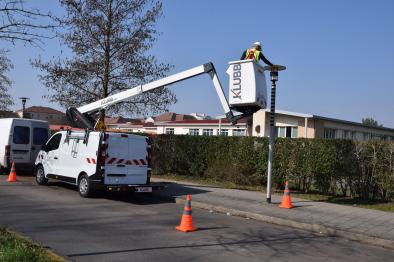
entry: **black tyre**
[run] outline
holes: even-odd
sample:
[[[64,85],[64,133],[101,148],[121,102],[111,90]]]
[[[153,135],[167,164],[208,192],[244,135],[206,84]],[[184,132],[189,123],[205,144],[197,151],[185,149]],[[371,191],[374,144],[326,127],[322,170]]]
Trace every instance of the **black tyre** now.
[[[93,192],[91,184],[89,178],[86,174],[84,174],[79,178],[78,185],[78,190],[81,197],[91,197],[93,194]]]
[[[43,166],[41,166],[41,165],[37,167],[35,173],[36,180],[37,184],[42,185],[43,185],[47,184],[48,180],[45,176],[45,174]]]

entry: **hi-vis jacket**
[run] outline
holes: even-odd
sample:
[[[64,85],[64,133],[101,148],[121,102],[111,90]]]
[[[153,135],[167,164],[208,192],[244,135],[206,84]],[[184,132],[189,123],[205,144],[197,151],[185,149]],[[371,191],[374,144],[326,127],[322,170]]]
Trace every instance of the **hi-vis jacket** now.
[[[262,52],[254,48],[251,48],[244,51],[241,57],[241,60],[249,59],[253,59],[257,62],[261,59],[265,63],[268,65],[272,66],[273,64],[264,56]]]

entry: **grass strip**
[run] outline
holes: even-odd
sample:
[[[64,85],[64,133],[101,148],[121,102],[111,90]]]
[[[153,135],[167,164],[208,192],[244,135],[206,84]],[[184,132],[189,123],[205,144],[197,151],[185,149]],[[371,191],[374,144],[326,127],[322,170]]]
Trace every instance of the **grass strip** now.
[[[21,236],[2,227],[0,227],[0,261],[5,262],[63,262],[66,260],[47,250],[41,246]]]

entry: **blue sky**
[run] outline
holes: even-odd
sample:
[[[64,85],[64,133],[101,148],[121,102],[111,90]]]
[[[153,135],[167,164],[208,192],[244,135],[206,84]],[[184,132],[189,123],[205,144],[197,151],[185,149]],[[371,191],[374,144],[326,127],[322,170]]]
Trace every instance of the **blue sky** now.
[[[214,63],[226,92],[228,80],[226,74],[227,62],[239,59],[242,51],[255,41],[262,41],[264,54],[274,63],[285,65],[288,69],[280,74],[277,95],[277,109],[313,114],[359,122],[364,117],[372,117],[385,126],[394,128],[394,14],[394,0],[382,0],[319,0],[238,1],[210,0],[189,1],[181,0],[168,0],[163,2],[164,8],[164,17],[159,20],[158,27],[162,34],[151,52],[157,56],[159,61],[174,64],[174,73],[211,61]],[[44,59],[60,54],[62,48],[56,40],[46,41],[44,50],[21,45],[9,46],[9,55],[15,67],[10,76],[14,82],[13,93],[15,98],[24,95],[31,97],[28,105],[46,105],[58,108],[58,105],[50,104],[41,97],[47,92],[37,78],[37,71],[31,68],[29,60],[41,55]],[[181,113],[197,112],[212,115],[222,114],[222,110],[209,76],[201,76],[175,85],[170,88],[177,94],[178,102],[169,109]],[[55,1],[36,0],[31,3],[40,8],[50,9],[55,12],[61,12]]]

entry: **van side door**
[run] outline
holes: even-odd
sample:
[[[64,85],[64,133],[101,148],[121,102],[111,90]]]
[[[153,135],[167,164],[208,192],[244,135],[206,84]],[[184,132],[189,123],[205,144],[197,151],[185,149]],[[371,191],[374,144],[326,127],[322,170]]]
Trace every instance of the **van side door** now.
[[[44,161],[42,161],[44,168],[46,174],[58,174],[59,149],[60,143],[62,137],[62,133],[58,133],[51,137],[51,138],[47,143],[45,146],[45,150],[46,154],[44,156]]]

